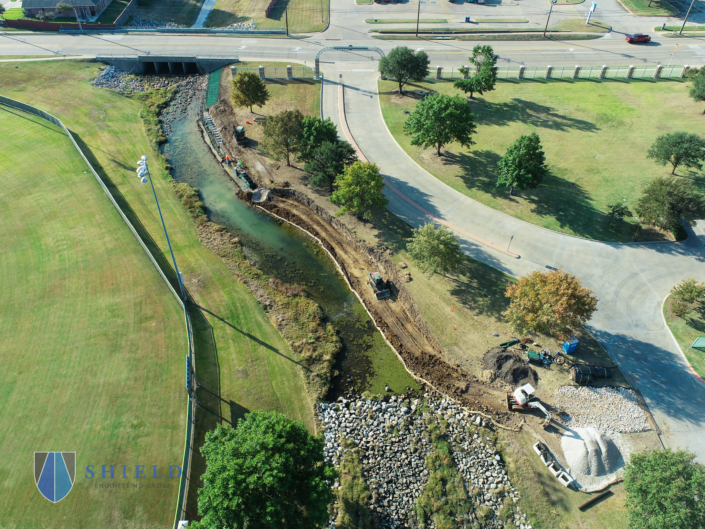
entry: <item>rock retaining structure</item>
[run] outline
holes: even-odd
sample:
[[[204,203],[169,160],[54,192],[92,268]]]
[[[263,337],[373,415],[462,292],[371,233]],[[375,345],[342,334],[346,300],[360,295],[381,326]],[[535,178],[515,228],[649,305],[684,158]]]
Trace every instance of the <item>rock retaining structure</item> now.
[[[200,77],[192,75],[188,76],[168,76],[168,77],[156,75],[133,75],[114,66],[108,65],[104,69],[99,76],[92,80],[91,82],[95,87],[112,89],[122,94],[130,94],[136,92],[144,92],[153,89],[168,88],[172,86],[190,88],[193,79]]]
[[[426,459],[433,449],[428,430],[435,424],[451,447],[453,462],[463,480],[468,497],[474,508],[468,519],[468,527],[500,528],[509,527],[532,529],[525,515],[518,510],[519,494],[511,484],[501,458],[490,435],[491,422],[478,415],[468,412],[450,399],[441,399],[425,394],[423,399],[392,396],[388,402],[338,399],[338,403],[318,405],[319,417],[325,429],[325,455],[327,460],[337,466],[348,446],[356,446],[363,466],[363,477],[370,488],[371,495],[369,505],[375,527],[395,529],[418,527],[413,507],[430,479]],[[426,527],[435,528],[432,521]],[[335,522],[335,515],[331,521],[331,528]],[[341,486],[336,481],[334,488]]]

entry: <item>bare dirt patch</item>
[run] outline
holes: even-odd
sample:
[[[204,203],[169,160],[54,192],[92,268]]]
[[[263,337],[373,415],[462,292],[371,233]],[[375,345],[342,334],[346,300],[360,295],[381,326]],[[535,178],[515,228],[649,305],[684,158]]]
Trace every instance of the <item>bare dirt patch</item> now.
[[[528,383],[535,387],[538,385],[538,376],[535,370],[522,358],[517,353],[497,347],[488,351],[483,358],[485,368],[494,372],[496,377],[501,379],[514,387],[523,385]]]

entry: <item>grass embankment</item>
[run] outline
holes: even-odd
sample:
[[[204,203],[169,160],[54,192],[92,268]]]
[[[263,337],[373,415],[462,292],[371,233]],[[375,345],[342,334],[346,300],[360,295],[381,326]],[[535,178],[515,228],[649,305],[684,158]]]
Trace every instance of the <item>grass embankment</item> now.
[[[487,23],[528,23],[528,20],[524,19],[512,19],[490,18],[485,18],[479,17],[473,21],[480,24]]]
[[[143,153],[151,156],[152,175],[174,251],[188,291],[194,302],[207,310],[202,313],[192,309],[201,400],[209,393],[215,394],[220,405],[215,411],[224,421],[232,421],[250,409],[278,410],[304,422],[310,430],[314,429],[313,414],[299,366],[293,362],[291,349],[269,320],[266,313],[244,285],[235,279],[223,261],[200,243],[192,219],[174,192],[171,179],[156,160],[157,154],[151,145],[139,116],[143,104],[106,89],[95,89],[87,81],[99,74],[100,64],[73,61],[64,61],[51,66],[54,83],[46,84],[47,65],[43,63],[27,63],[15,68],[16,63],[0,64],[0,94],[36,105],[62,119],[77,136],[100,172],[109,178],[135,223],[159,250],[162,263],[169,272],[168,250],[151,193],[135,177],[133,165]],[[178,387],[183,387],[183,355],[179,354]],[[112,505],[103,512],[115,513],[114,503],[122,492],[116,491],[111,494]],[[168,517],[173,516],[174,502],[168,505]],[[84,503],[82,509],[96,509],[94,504]],[[178,433],[183,441],[183,428]],[[151,436],[145,429],[141,434]]]
[[[642,16],[658,16],[671,17],[676,15],[681,11],[667,0],[619,0],[632,14]]]
[[[172,527],[179,480],[165,480],[167,488],[103,490],[92,487],[101,481],[99,469],[93,481],[85,478],[86,465],[128,465],[134,478],[134,465],[182,465],[186,419],[186,395],[183,382],[187,341],[182,311],[159,275],[62,130],[44,120],[0,106],[0,131],[5,143],[0,168],[3,199],[0,205],[0,239],[3,248],[0,358],[4,367],[0,376],[0,422],[6,426],[0,435],[0,448],[11,455],[0,462],[0,507],[6,527]],[[30,477],[32,452],[44,450],[77,451],[75,490],[55,506],[41,497]],[[3,67],[0,84],[5,85],[12,73]]]
[[[172,22],[189,27],[196,19],[202,3],[200,0],[140,0],[135,15],[143,19],[151,19],[166,22]]]
[[[678,81],[613,81],[563,80],[547,81],[538,79],[531,81],[499,81],[496,89],[469,102],[476,117],[478,131],[473,139],[478,143],[469,149],[449,145],[440,159],[431,151],[411,146],[409,137],[403,134],[402,127],[407,118],[403,110],[413,110],[416,99],[394,95],[396,84],[382,81],[379,86],[383,116],[392,134],[407,153],[436,177],[460,192],[493,208],[529,222],[554,230],[590,238],[613,241],[628,241],[633,220],[623,223],[616,232],[609,229],[608,204],[623,203],[633,209],[645,183],[665,173],[667,169],[646,158],[646,153],[658,135],[674,131],[700,132],[702,128],[702,109],[689,98],[685,84]],[[506,190],[496,187],[496,170],[499,159],[519,136],[532,132],[539,133],[549,167],[549,175],[538,189],[524,191],[510,199]],[[450,94],[459,94],[451,82],[430,80],[407,87],[409,91],[421,90]],[[705,183],[699,178],[693,181],[703,191]],[[685,171],[683,176],[692,177],[701,173]]]
[[[593,18],[589,24],[585,24],[584,19],[566,19],[554,26],[548,28],[548,31],[554,32],[557,31],[565,32],[602,33],[610,32],[611,26],[605,22]]]
[[[499,431],[498,448],[502,453],[511,482],[520,494],[519,508],[527,515],[533,527],[544,529],[565,529],[579,527],[585,529],[627,529],[629,526],[626,512],[624,487],[622,483],[608,487],[614,495],[598,502],[584,512],[577,508],[593,496],[567,488],[558,482],[543,464],[532,448],[537,439],[525,429],[518,434]]]
[[[3,13],[3,18],[9,20],[16,20],[24,18],[24,10],[21,8],[10,8],[6,10],[4,14]]]
[[[270,13],[269,17],[265,17],[265,10],[269,3],[269,0],[218,0],[206,23],[206,27],[224,27],[234,23],[243,22],[253,19],[257,28],[266,29],[282,29],[286,28],[285,9],[288,5],[288,21],[290,33],[306,33],[322,31],[327,25],[329,18],[329,2],[317,0],[292,0],[288,3],[279,2]]]
[[[662,29],[659,25],[658,27],[654,27],[654,31],[667,31],[671,32],[676,31],[680,31],[682,27],[678,26],[666,26]],[[705,25],[698,25],[694,26],[685,26],[682,31],[705,31]]]
[[[705,302],[698,302],[694,304],[685,317],[678,317],[673,312],[673,306],[676,300],[670,295],[665,304],[663,309],[666,322],[691,366],[701,378],[705,378],[705,351],[690,348],[696,338],[705,336]]]
[[[130,0],[112,0],[111,2],[101,14],[96,21],[96,23],[103,24],[111,24],[115,22],[115,21],[129,4]]]
[[[410,23],[416,24],[418,20],[414,19],[366,19],[365,22],[369,24],[387,24]],[[422,23],[448,23],[447,19],[431,19],[427,18],[425,19],[420,19],[419,22]]]

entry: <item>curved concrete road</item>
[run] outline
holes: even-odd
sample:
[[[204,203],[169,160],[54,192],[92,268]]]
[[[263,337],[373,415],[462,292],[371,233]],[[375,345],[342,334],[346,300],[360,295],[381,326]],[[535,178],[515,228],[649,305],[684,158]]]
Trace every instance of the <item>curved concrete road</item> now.
[[[664,324],[661,315],[661,303],[673,285],[689,277],[705,282],[705,223],[701,222],[689,234],[688,240],[681,243],[613,244],[587,240],[547,230],[506,215],[481,204],[445,185],[416,164],[393,139],[382,118],[377,91],[377,76],[367,64],[367,71],[325,72],[329,82],[324,83],[322,105],[324,115],[339,124],[338,87],[339,74],[343,76],[346,118],[352,136],[366,157],[380,167],[386,182],[390,210],[413,226],[418,226],[432,219],[452,227],[460,237],[464,251],[472,257],[514,276],[520,276],[537,269],[562,268],[573,273],[595,292],[599,300],[598,309],[588,327],[644,397],[662,432],[662,440],[666,446],[686,448],[696,453],[700,462],[705,462],[705,385],[690,373],[681,353]]]

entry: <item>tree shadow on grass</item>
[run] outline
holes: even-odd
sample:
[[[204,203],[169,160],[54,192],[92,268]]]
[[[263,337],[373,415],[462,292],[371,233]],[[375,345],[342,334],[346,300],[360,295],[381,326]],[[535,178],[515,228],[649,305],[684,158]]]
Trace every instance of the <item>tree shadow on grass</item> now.
[[[585,120],[573,118],[562,113],[556,108],[517,98],[514,98],[510,101],[497,103],[485,100],[478,101],[472,107],[479,123],[497,126],[505,126],[515,122],[519,122],[539,128],[543,128],[560,131],[568,131],[575,130],[585,132],[596,132],[601,129],[593,123]]]
[[[497,176],[497,163],[500,157],[496,152],[485,150],[462,153],[445,153],[444,163],[455,165],[461,169],[459,177],[468,189],[476,189],[496,199],[514,201],[526,200],[531,204],[531,212],[541,217],[554,218],[561,228],[584,237],[602,240],[614,240],[618,235],[609,229],[609,220],[606,214],[598,210],[594,205],[591,197],[580,185],[561,178],[550,172],[538,188],[521,191],[515,190],[516,198],[509,197],[507,188],[496,186]]]
[[[502,320],[502,312],[508,307],[508,300],[505,296],[507,284],[511,282],[510,278],[501,272],[471,258],[467,258],[456,273],[447,278],[453,283],[450,292],[464,307],[479,315],[487,315],[499,320]]]

